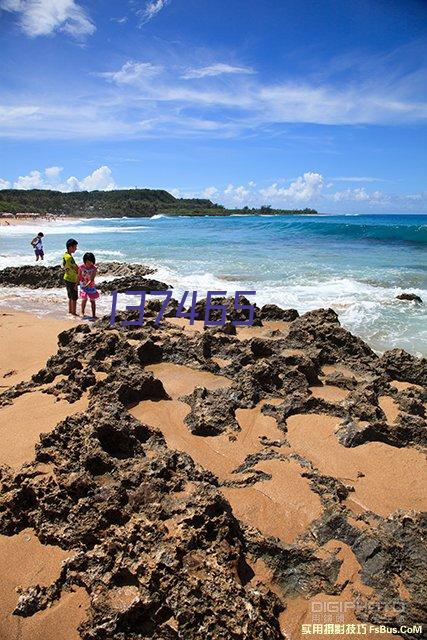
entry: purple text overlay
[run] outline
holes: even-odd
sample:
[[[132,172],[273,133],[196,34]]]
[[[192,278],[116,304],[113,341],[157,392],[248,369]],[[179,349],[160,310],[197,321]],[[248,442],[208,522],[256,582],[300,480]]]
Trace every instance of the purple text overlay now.
[[[191,326],[197,320],[203,320],[205,326],[211,327],[216,326],[223,326],[227,321],[227,315],[230,311],[230,307],[213,299],[215,297],[222,297],[227,295],[227,291],[208,291],[203,311],[199,313],[196,308],[198,291],[185,291],[174,313],[174,317],[188,319]],[[168,290],[162,291],[140,291],[130,290],[122,294],[140,296],[140,302],[138,306],[126,306],[126,311],[138,311],[139,317],[135,320],[121,320],[121,326],[142,326],[144,322],[144,314],[147,295],[164,297],[154,322],[160,325],[172,296],[172,291]],[[256,295],[256,291],[236,291],[234,295],[234,311],[241,316],[241,319],[235,319],[230,323],[235,326],[253,326],[255,304],[247,304],[247,300],[241,301],[241,297]],[[116,321],[118,291],[112,291],[112,309],[110,321],[110,325],[114,325]],[[216,319],[210,319],[213,311]]]

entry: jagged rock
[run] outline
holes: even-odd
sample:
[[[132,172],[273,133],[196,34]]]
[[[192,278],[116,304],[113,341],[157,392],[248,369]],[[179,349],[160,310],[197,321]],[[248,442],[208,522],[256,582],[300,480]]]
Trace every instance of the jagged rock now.
[[[219,389],[214,391],[210,391],[201,387],[196,387],[192,394],[182,399],[190,405],[191,410],[185,419],[185,422],[192,433],[196,435],[207,436],[217,435],[223,432],[240,430],[235,417],[235,404],[231,398],[231,392],[227,389]]]
[[[357,424],[351,421],[342,425],[336,433],[339,442],[346,447],[355,447],[370,441],[374,441],[389,442],[390,438],[389,439],[388,429],[386,425],[382,423],[378,423],[362,425]]]
[[[254,338],[250,342],[250,348],[255,357],[270,357],[273,353],[273,349],[271,345],[268,341],[262,339]]]
[[[153,316],[157,316],[161,309],[163,302],[159,299],[147,299],[144,309],[144,313],[146,317]],[[174,317],[179,304],[177,300],[173,298],[171,298],[163,315],[163,318]]]
[[[165,390],[161,381],[157,379],[150,373],[135,365],[116,369],[112,372],[103,380],[96,383],[91,390],[90,395],[94,400],[105,402],[110,402],[116,400],[126,407],[133,405],[145,399],[159,400],[170,398]]]
[[[262,320],[279,320],[289,322],[295,320],[299,315],[298,311],[294,309],[283,309],[278,306],[274,304],[266,304],[261,307],[260,314]]]
[[[0,533],[11,536],[31,526],[40,540],[73,551],[51,586],[30,585],[18,593],[15,614],[28,616],[49,606],[75,585],[85,588],[91,598],[89,615],[78,631],[83,640],[189,639],[283,640],[277,618],[288,596],[340,595],[344,585],[337,583],[341,562],[336,555],[318,556],[321,546],[332,540],[349,544],[361,565],[361,580],[373,588],[372,598],[360,593],[356,610],[357,620],[373,622],[424,620],[426,598],[422,543],[425,522],[420,514],[398,512],[386,519],[367,511],[356,516],[346,505],[351,486],[321,473],[311,461],[290,450],[286,438],[286,418],[297,413],[326,413],[343,419],[337,437],[344,446],[354,447],[378,440],[395,447],[425,445],[425,396],[419,388],[396,391],[389,381],[399,379],[420,384],[425,375],[425,363],[397,349],[379,358],[364,343],[339,326],[335,312],[322,309],[292,320],[289,336],[237,340],[229,318],[226,327],[210,328],[202,332],[185,332],[165,322],[156,327],[153,316],[141,327],[110,326],[108,318],[60,333],[59,350],[30,381],[13,386],[0,396],[4,404],[24,393],[41,390],[72,402],[86,388],[89,397],[88,410],[77,415],[70,404],[70,416],[39,438],[35,459],[16,472],[0,466]],[[239,460],[231,478],[221,479],[197,465],[187,453],[170,450],[162,434],[133,417],[125,408],[143,400],[169,400],[163,384],[144,368],[153,362],[176,363],[202,371],[219,372],[214,358],[226,359],[225,373],[232,385],[212,391],[200,387],[181,399],[191,407],[185,423],[194,436],[228,435],[230,441],[244,435],[236,420],[236,409],[252,409],[263,399],[262,414],[275,417],[283,438],[259,437],[259,449]],[[268,460],[297,462],[312,491],[318,494],[323,512],[292,544],[285,544],[237,520],[219,488],[261,488],[272,476],[256,466]],[[348,363],[364,376],[329,375],[326,380],[351,391],[345,401],[335,405],[310,394],[309,387],[318,383],[323,364]],[[253,583],[252,561],[262,560],[271,572],[274,594],[267,585]],[[386,393],[399,405],[400,415],[392,425],[387,424],[378,399]],[[408,596],[400,597],[396,576],[400,577]],[[117,318],[136,319],[137,312],[120,312]],[[394,602],[403,603],[400,613],[392,612]],[[46,475],[38,467],[43,463],[53,470]],[[65,373],[68,379],[57,383],[54,378]],[[358,426],[357,420],[368,420],[368,426]]]
[[[396,296],[396,299],[408,301],[412,301],[423,304],[422,303],[422,298],[416,294],[412,293],[403,293]]]
[[[97,288],[103,293],[115,291],[122,293],[126,291],[145,291],[143,292],[171,290],[172,289],[171,285],[155,280],[135,275],[122,277],[109,281],[105,281],[97,284]]]
[[[0,270],[0,284],[3,286],[16,286],[36,288],[54,288],[63,286],[63,279],[64,273],[61,266],[52,266],[26,265],[17,267],[10,267]]]
[[[425,417],[426,411],[427,391],[421,390],[413,387],[408,389],[398,392],[395,397],[400,409],[405,412],[416,416]]]
[[[104,262],[98,263],[97,268],[98,276],[108,275],[109,276],[118,276],[122,277],[133,276],[144,277],[155,272],[157,270],[145,265],[128,263],[123,263],[116,261],[112,261],[110,262]]]
[[[124,640],[139,636],[158,638],[173,637],[175,625],[179,626],[180,636],[194,640],[200,638],[200,630],[217,638],[228,638],[231,632],[236,639],[283,639],[278,622],[278,615],[283,607],[276,595],[267,589],[246,587],[237,567],[245,565],[245,547],[241,531],[227,503],[217,491],[209,474],[196,467],[188,456],[169,451],[161,439],[117,407],[107,411],[95,408],[91,416],[77,416],[60,423],[51,434],[43,436],[37,452],[38,459],[53,462],[56,469],[55,480],[43,484],[29,473],[20,475],[20,480],[6,491],[0,515],[0,525],[4,533],[13,524],[16,531],[29,524],[34,527],[42,541],[58,544],[64,548],[80,547],[79,553],[66,562],[57,581],[47,588],[34,586],[21,593],[15,614],[29,615],[45,607],[64,590],[78,584],[94,595],[90,618],[79,628],[83,640],[112,637]],[[182,495],[182,490],[189,481],[194,488]],[[19,516],[14,510],[20,504]]]
[[[339,326],[338,315],[331,309],[321,309],[311,311],[299,317],[291,324],[288,336],[289,344],[296,347],[315,347],[321,350],[321,359],[323,363],[344,362],[354,362],[357,367],[371,367],[378,357],[365,342]]]
[[[357,388],[358,382],[354,376],[350,378],[341,374],[337,372],[329,374],[325,377],[324,383],[328,385],[337,386],[345,389],[352,390]]]
[[[384,415],[377,403],[377,394],[373,388],[369,386],[365,386],[361,388],[353,390],[342,403],[343,405],[351,416],[360,420],[374,422],[383,420]]]
[[[423,358],[416,358],[405,351],[401,349],[394,349],[385,352],[380,359],[379,366],[385,370],[390,379],[401,380],[424,386],[427,386],[427,359]]]
[[[163,351],[161,346],[157,344],[150,338],[145,338],[147,339],[142,340],[140,344],[136,349],[139,361],[143,365],[154,363],[161,361]]]
[[[211,335],[215,335],[220,334],[235,336],[237,334],[237,330],[235,325],[231,324],[231,322],[226,322],[225,324],[217,327],[207,327],[206,326],[205,331],[211,333]]]
[[[64,273],[62,265],[49,266],[41,265],[26,265],[17,267],[8,267],[0,271],[0,285],[5,286],[15,286],[37,288],[50,288],[63,287],[64,283]],[[98,264],[98,276],[104,275],[131,276],[135,278],[140,279],[156,271],[144,265],[133,264],[135,265],[115,262],[105,262]],[[106,291],[112,290],[107,288]]]
[[[226,321],[229,322],[238,320],[243,321],[249,319],[249,311],[245,309],[245,310],[236,311],[234,298],[228,297],[213,297],[211,300],[211,306],[218,305],[225,305],[226,309]],[[253,301],[251,301],[243,295],[239,297],[239,303],[242,305],[254,305],[254,316],[252,326],[261,326],[260,310]],[[196,319],[201,320],[205,320],[206,312],[206,298],[197,301],[195,307]],[[220,320],[222,316],[222,310],[211,309],[209,313],[209,320]]]

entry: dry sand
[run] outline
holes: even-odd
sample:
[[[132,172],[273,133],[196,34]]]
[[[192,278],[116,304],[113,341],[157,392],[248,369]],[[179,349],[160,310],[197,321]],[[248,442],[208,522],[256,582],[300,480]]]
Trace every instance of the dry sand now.
[[[52,222],[66,219],[67,221],[80,220],[81,218],[74,216],[70,216],[55,218],[51,218],[41,215],[37,216],[24,218],[18,218],[11,216],[0,217],[0,226],[23,226],[34,226],[38,229],[47,223],[51,224]]]
[[[23,380],[27,380],[43,366],[48,358],[57,351],[57,333],[76,325],[76,320],[41,319],[30,314],[22,312],[12,312],[2,307],[0,311],[0,389],[13,385]]]
[[[49,585],[58,577],[62,560],[71,555],[57,547],[41,544],[32,530],[25,530],[18,535],[10,537],[0,535],[0,640],[78,640],[77,626],[85,619],[88,597],[84,589],[68,593],[50,608],[29,618],[11,616],[17,601],[16,586]],[[72,405],[63,400],[57,401],[55,396],[38,391],[24,394],[0,409],[0,464],[6,464],[16,471],[21,465],[34,459],[35,447],[41,433],[50,431],[68,415],[85,410],[87,401],[85,397]],[[28,379],[45,364],[47,358],[56,352],[58,332],[75,325],[75,321],[67,321],[38,318],[25,313],[3,311],[0,320],[0,379],[3,387]]]

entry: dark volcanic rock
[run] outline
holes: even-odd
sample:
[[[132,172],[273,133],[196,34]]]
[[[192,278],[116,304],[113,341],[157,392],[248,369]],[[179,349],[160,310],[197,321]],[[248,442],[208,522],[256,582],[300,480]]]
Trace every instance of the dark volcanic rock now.
[[[324,545],[330,541],[347,544],[361,565],[361,583],[372,587],[371,595],[350,580],[348,595],[356,588],[356,616],[359,621],[394,624],[425,619],[424,516],[411,511],[398,511],[386,518],[365,510],[357,514],[350,510],[352,483],[326,475],[286,441],[287,417],[300,413],[322,413],[341,418],[341,427],[335,435],[346,448],[380,440],[394,447],[426,445],[424,394],[419,388],[397,391],[389,382],[396,379],[421,384],[425,377],[425,362],[397,349],[378,358],[363,342],[341,327],[332,310],[318,310],[291,321],[290,332],[241,340],[229,319],[225,329],[213,328],[200,332],[185,332],[164,322],[156,327],[153,316],[141,327],[110,326],[107,317],[95,323],[76,326],[59,334],[59,349],[30,381],[13,386],[0,395],[4,405],[26,392],[41,391],[73,403],[86,390],[89,408],[83,413],[75,413],[70,403],[70,416],[39,438],[34,461],[23,465],[17,473],[0,465],[0,534],[11,535],[32,527],[40,541],[71,551],[56,580],[48,586],[30,585],[18,593],[15,614],[27,617],[53,604],[69,589],[82,586],[90,596],[89,616],[79,629],[82,640],[202,640],[283,640],[278,620],[288,597],[340,596],[348,583],[338,582],[342,561],[336,553],[325,553]],[[189,366],[192,380],[197,370],[226,375],[231,385],[212,390],[200,387],[178,400],[190,406],[184,422],[190,439],[217,454],[214,436],[219,435],[221,443],[241,441],[244,451],[230,476],[218,477],[195,463],[188,453],[171,450],[160,432],[132,416],[127,408],[143,400],[155,411],[175,407],[160,379],[144,368],[156,362]],[[298,472],[320,501],[322,511],[290,545],[257,530],[251,519],[238,521],[224,496],[227,490],[251,492],[248,513],[259,508],[256,495],[267,497],[275,510],[274,493],[263,493],[269,481],[280,482],[280,477],[258,467],[272,460],[273,465],[297,465]],[[333,403],[314,396],[308,387],[326,383],[322,365],[346,363],[357,375],[330,373],[326,380],[351,391],[345,400]],[[385,394],[394,399],[400,410],[397,419],[389,425],[378,401]],[[273,416],[283,437],[271,436],[262,426],[266,416]],[[296,498],[285,485],[276,489],[284,508]],[[248,409],[249,431],[242,431],[235,416],[238,409]],[[137,319],[137,312],[119,313],[120,318]],[[257,572],[259,559],[268,571]]]
[[[235,409],[236,405],[232,398],[232,392],[228,389],[219,389],[214,391],[210,391],[201,387],[196,387],[192,394],[183,398],[191,407],[191,411],[185,419],[185,423],[193,434],[203,436],[209,436],[218,435],[223,432],[240,430],[235,417]]]
[[[423,386],[427,385],[427,359],[423,358],[416,358],[405,351],[401,349],[394,349],[385,352],[380,359],[379,365],[386,371],[390,379],[401,381],[402,380]]]
[[[348,422],[350,423],[343,424],[336,433],[337,438],[342,445],[346,447],[355,447],[370,441],[374,441],[389,442],[389,438],[387,426],[380,423],[363,425],[363,426],[358,425],[354,422]]]
[[[110,262],[102,262],[97,265],[98,275],[101,276],[105,275],[121,277],[134,276],[144,277],[155,272],[157,270],[144,265],[128,263],[122,263],[115,261]]]
[[[44,608],[64,590],[74,585],[83,586],[92,597],[90,616],[79,628],[83,640],[98,638],[132,640],[138,637],[199,639],[203,628],[203,637],[277,640],[283,638],[277,618],[283,606],[277,596],[264,587],[256,589],[246,584],[238,568],[246,566],[244,537],[227,503],[216,488],[213,477],[196,466],[188,456],[168,450],[160,436],[123,412],[119,406],[111,405],[107,411],[95,408],[88,416],[75,416],[59,424],[53,432],[42,437],[37,453],[38,460],[55,464],[55,478],[46,483],[37,472],[37,463],[15,481],[5,478],[0,519],[1,530],[9,534],[29,525],[35,528],[40,540],[79,550],[63,567],[57,581],[47,589],[34,586],[22,591],[15,614],[26,616]]]
[[[364,341],[344,329],[340,326],[337,314],[331,309],[321,309],[311,311],[298,318],[291,324],[288,336],[289,343],[296,347],[315,347],[320,350],[323,363],[334,362],[354,362],[356,367],[371,367],[379,358]]]
[[[273,350],[272,345],[268,343],[268,341],[261,339],[257,338],[253,338],[250,343],[251,350],[255,357],[267,357],[273,355]]]
[[[294,309],[283,309],[278,306],[274,304],[267,304],[263,305],[260,311],[260,315],[262,320],[273,320],[292,321],[299,317],[298,311]]]
[[[63,277],[64,273],[61,266],[46,266],[32,265],[30,266],[8,267],[0,271],[0,285],[5,286],[15,286],[37,288],[54,288],[63,286]]]
[[[97,287],[102,293],[114,291],[120,292],[131,291],[146,291],[144,292],[169,290],[173,287],[165,283],[156,280],[148,279],[135,275],[136,276],[131,276],[116,278],[113,280],[99,283]]]
[[[416,294],[412,293],[403,293],[396,296],[396,299],[408,301],[413,301],[418,303],[422,303],[423,302],[421,298],[421,297]]]
[[[247,309],[236,311],[234,298],[228,297],[215,297],[211,299],[211,306],[222,305],[226,307],[226,322],[237,321],[243,321],[249,319],[249,312]],[[253,301],[246,298],[242,294],[239,298],[239,304],[244,305],[254,305],[254,313],[253,326],[260,326],[261,324],[260,310]],[[195,306],[196,319],[201,320],[205,320],[206,315],[207,301],[205,298],[198,301]],[[213,321],[222,319],[222,309],[209,309],[209,320]]]
[[[95,400],[105,403],[111,402],[116,400],[126,407],[128,407],[141,401],[147,399],[155,400],[168,399],[169,397],[165,390],[161,381],[155,378],[151,373],[144,371],[138,365],[131,365],[120,368],[116,368],[103,380],[96,383],[91,391],[91,397]]]
[[[65,284],[63,279],[64,273],[61,265],[50,266],[38,265],[26,265],[18,267],[8,267],[0,271],[0,285],[5,286],[15,286],[37,288],[52,288],[61,287]],[[129,264],[114,262],[103,262],[98,265],[98,276],[109,275],[132,277],[138,280],[154,272],[155,270],[143,265],[135,264]],[[110,291],[111,289],[106,288],[102,290]]]

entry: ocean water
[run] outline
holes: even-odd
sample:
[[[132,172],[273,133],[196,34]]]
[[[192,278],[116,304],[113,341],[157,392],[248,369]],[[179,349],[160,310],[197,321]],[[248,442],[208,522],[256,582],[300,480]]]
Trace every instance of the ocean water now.
[[[377,352],[397,346],[415,354],[427,355],[427,215],[264,216],[199,217],[198,218],[159,216],[148,219],[100,219],[64,221],[17,227],[0,226],[0,267],[34,263],[34,258],[29,242],[36,232],[43,231],[45,235],[46,264],[58,264],[62,256],[65,239],[75,236],[79,243],[78,259],[86,251],[94,252],[98,260],[114,260],[149,264],[159,269],[154,277],[173,285],[175,298],[185,290],[197,290],[202,298],[208,290],[225,290],[230,294],[237,290],[256,290],[256,304],[274,303],[303,312],[320,307],[331,307],[336,310],[344,326],[367,341]],[[49,291],[0,288],[0,304],[45,313],[64,301],[64,292],[60,290]],[[395,300],[401,292],[414,292],[425,300],[424,305]],[[104,295],[99,304],[102,312],[111,310],[111,299]]]

